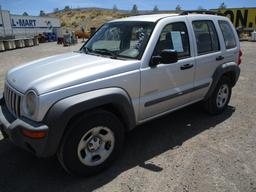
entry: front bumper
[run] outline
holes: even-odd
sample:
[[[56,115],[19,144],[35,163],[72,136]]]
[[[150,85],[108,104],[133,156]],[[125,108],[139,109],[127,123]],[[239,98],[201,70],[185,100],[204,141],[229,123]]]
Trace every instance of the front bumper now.
[[[0,129],[2,132],[4,137],[9,139],[15,144],[31,152],[32,152],[38,156],[43,157],[46,152],[47,147],[48,134],[48,130],[49,130],[48,126],[40,123],[34,122],[30,120],[21,118],[17,118],[12,115],[7,108],[4,103],[4,100],[2,95],[0,92]],[[46,132],[46,136],[44,138],[36,139],[24,136],[22,133],[22,130],[31,131],[44,131]]]

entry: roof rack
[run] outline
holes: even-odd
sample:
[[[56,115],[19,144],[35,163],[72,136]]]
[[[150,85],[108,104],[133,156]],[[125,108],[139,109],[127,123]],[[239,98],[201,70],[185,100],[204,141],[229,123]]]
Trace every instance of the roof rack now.
[[[225,16],[223,13],[214,11],[202,10],[186,10],[188,11],[184,11],[179,14],[181,15],[196,14],[205,14],[216,15]]]

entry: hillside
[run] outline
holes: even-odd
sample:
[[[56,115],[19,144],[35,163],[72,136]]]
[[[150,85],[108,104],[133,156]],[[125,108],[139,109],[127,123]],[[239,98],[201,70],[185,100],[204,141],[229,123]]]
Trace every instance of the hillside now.
[[[76,31],[81,29],[82,26],[86,30],[84,31],[89,31],[91,27],[95,27],[97,28],[101,26],[102,24],[106,22],[114,19],[119,18],[130,16],[130,13],[122,11],[117,12],[111,11],[113,10],[99,9],[94,8],[90,9],[77,9],[65,11],[60,11],[56,13],[47,14],[50,16],[56,17],[60,18],[61,22],[61,25],[63,29],[67,29]]]

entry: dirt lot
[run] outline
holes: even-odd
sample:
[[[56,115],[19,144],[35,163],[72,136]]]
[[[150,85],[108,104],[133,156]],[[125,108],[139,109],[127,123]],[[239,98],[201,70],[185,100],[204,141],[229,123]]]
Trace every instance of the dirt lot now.
[[[66,175],[55,158],[49,159],[39,159],[28,153],[14,146],[6,140],[0,140],[0,192],[11,191],[73,191],[133,191],[180,191],[184,192],[191,191],[209,192],[208,191],[252,192],[256,191],[256,96],[256,58],[255,54],[256,43],[241,42],[244,53],[241,76],[237,85],[233,90],[233,95],[228,109],[221,115],[213,117],[205,114],[197,104],[144,125],[134,130],[128,135],[124,150],[121,156],[111,168],[96,176],[88,178],[76,178]],[[21,63],[45,56],[77,49],[79,45],[75,47],[63,48],[51,43],[36,47],[16,50],[8,52],[0,53],[0,89],[2,89],[4,74],[8,69]]]

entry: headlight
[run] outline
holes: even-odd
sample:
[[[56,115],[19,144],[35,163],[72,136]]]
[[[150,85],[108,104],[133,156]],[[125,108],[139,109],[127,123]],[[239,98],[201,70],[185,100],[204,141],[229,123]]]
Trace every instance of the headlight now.
[[[25,105],[26,111],[29,116],[33,116],[35,114],[37,105],[37,96],[35,92],[31,90],[32,91],[28,91],[25,97]]]

